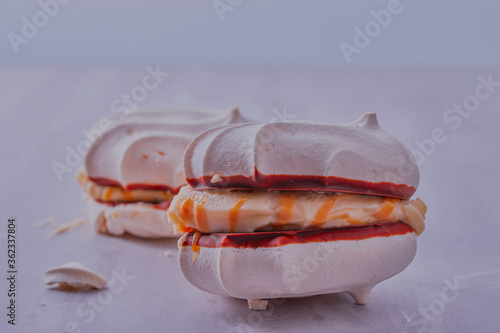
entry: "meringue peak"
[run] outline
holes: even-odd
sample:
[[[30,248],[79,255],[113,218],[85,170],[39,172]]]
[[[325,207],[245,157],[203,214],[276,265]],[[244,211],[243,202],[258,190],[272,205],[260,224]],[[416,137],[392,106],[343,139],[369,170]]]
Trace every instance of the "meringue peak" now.
[[[376,114],[374,113],[365,113],[357,120],[352,123],[346,125],[351,125],[359,127],[363,127],[376,129],[380,129]]]

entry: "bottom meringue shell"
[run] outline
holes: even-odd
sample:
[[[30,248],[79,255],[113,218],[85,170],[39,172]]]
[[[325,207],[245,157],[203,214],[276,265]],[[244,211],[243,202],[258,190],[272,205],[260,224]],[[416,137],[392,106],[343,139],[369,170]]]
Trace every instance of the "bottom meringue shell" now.
[[[179,262],[184,275],[190,283],[202,290],[215,294],[250,300],[297,297],[343,292],[349,293],[358,304],[366,304],[372,287],[384,280],[397,274],[407,267],[415,256],[417,243],[415,232],[403,222],[392,222],[367,227],[349,228],[296,232],[275,232],[276,237],[272,236],[272,232],[258,234],[257,240],[249,241],[254,234],[203,234],[196,245],[200,247],[199,254],[192,250],[193,234],[188,232],[179,239]]]

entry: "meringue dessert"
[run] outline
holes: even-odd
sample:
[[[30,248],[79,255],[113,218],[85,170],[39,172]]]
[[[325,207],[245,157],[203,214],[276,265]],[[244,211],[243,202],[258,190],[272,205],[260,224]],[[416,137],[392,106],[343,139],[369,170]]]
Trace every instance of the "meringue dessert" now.
[[[89,269],[88,267],[81,263],[77,262],[70,262],[62,266],[51,268],[45,272],[45,276],[44,283],[48,285],[58,284],[60,288],[68,290],[98,289],[102,289],[106,286],[107,282],[103,277]]]
[[[182,160],[185,148],[194,137],[206,129],[222,125],[246,122],[236,108],[224,113],[204,111],[185,110],[173,111],[143,110],[134,111],[119,117],[113,118],[111,128],[94,142],[86,155],[85,166],[76,177],[86,194],[85,200],[88,212],[98,232],[120,235],[127,233],[138,237],[151,238],[174,237],[173,227],[166,222],[165,213],[172,199],[182,186],[186,184],[182,169]]]
[[[296,122],[250,123],[223,126],[205,131],[190,143],[184,155],[184,172],[188,183],[172,201],[167,214],[176,231],[185,233],[178,241],[180,266],[188,281],[200,289],[211,293],[248,300],[250,309],[265,310],[265,300],[275,298],[302,297],[329,293],[348,292],[358,304],[365,304],[374,285],[400,272],[410,264],[416,252],[416,236],[423,232],[427,207],[421,199],[410,200],[418,185],[419,171],[415,160],[407,148],[379,127],[375,114],[365,114],[358,121],[344,125],[333,125]]]

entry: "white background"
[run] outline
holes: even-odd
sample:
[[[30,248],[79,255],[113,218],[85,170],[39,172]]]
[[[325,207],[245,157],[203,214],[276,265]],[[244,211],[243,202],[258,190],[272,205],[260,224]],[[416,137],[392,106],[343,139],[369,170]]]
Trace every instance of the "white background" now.
[[[480,76],[500,82],[499,4],[493,1],[402,1],[403,10],[348,64],[338,45],[343,41],[353,44],[354,28],[371,21],[370,11],[386,8],[386,1],[365,2],[355,5],[349,2],[244,1],[221,21],[210,2],[111,1],[107,2],[72,0],[15,54],[6,35],[21,32],[23,15],[30,18],[41,9],[35,1],[5,1],[0,4],[0,185],[0,235],[6,232],[7,217],[18,219],[18,325],[7,327],[5,310],[0,310],[0,328],[15,332],[62,332],[74,321],[82,332],[263,331],[302,332],[306,331],[373,332],[491,332],[500,327],[497,306],[500,302],[500,263],[498,197],[500,158],[498,126],[500,122],[500,87],[496,87],[455,129],[445,118],[447,110],[475,95]],[[85,214],[74,171],[64,174],[60,182],[51,166],[54,161],[65,163],[68,147],[74,150],[85,137],[82,132],[100,118],[113,114],[111,103],[141,84],[148,66],[158,66],[169,74],[138,106],[208,107],[220,109],[238,105],[244,115],[262,121],[274,121],[285,112],[296,120],[338,123],[351,122],[365,112],[376,112],[382,127],[422,157],[420,184],[416,194],[429,205],[426,230],[419,238],[417,257],[403,273],[375,287],[367,306],[356,306],[346,294],[327,295],[287,301],[271,312],[257,313],[249,311],[244,301],[232,300],[198,291],[184,280],[176,262],[176,242],[172,240],[149,241],[132,238],[118,238],[95,234],[90,225],[49,239],[45,236],[51,231],[34,226],[38,222],[53,215],[62,224]],[[42,282],[45,269],[74,260],[81,261],[110,280],[114,270],[124,270],[135,278],[87,323],[88,316],[77,313],[78,305],[96,299],[100,292],[68,293],[47,288]],[[6,241],[0,237],[0,309],[5,309],[7,284],[4,277]],[[437,127],[447,135],[443,143],[428,143]],[[450,284],[460,289],[454,293],[448,289],[444,294],[454,299],[445,304],[442,300],[443,291]],[[175,256],[158,258],[167,249]],[[428,152],[424,154],[421,142],[427,142]],[[428,320],[419,311],[430,313]]]
[[[67,63],[164,63],[168,65],[202,64],[239,65],[366,66],[476,66],[483,67],[500,65],[499,21],[500,3],[494,0],[464,1],[442,0],[435,1],[415,0],[400,0],[401,13],[394,15],[389,23],[348,65],[339,47],[342,41],[353,44],[355,26],[362,28],[373,19],[369,11],[387,9],[389,0],[366,1],[291,1],[283,0],[261,1],[243,1],[231,11],[225,12],[221,21],[213,5],[213,0],[193,1],[172,0],[125,1],[121,0],[95,1],[72,0],[59,8],[59,12],[26,44],[20,45],[17,55],[13,50],[7,37],[8,32],[21,34],[24,16],[31,21],[40,8],[36,0],[15,1],[9,0],[0,2],[0,63],[35,63],[44,62]]]

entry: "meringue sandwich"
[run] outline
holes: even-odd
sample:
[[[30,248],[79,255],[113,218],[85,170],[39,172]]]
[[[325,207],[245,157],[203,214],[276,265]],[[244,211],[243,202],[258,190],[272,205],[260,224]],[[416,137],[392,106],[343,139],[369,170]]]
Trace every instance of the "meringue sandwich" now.
[[[79,182],[86,194],[85,202],[91,219],[94,223],[97,231],[116,235],[129,234],[145,238],[174,237],[173,227],[166,222],[165,213],[172,199],[186,182],[182,169],[182,162],[184,151],[190,141],[198,134],[211,127],[228,124],[247,122],[236,108],[225,113],[193,110],[164,111],[154,110],[140,110],[131,112],[120,117],[112,118],[112,127],[93,143],[87,154],[84,167],[77,176]]]
[[[178,241],[180,265],[184,275],[195,286],[210,293],[246,299],[252,309],[265,309],[260,300],[275,298],[300,297],[347,291],[359,305],[366,303],[373,286],[401,271],[410,264],[416,252],[416,236],[423,232],[426,206],[421,199],[410,200],[419,183],[419,170],[414,158],[406,147],[379,127],[375,114],[365,114],[358,121],[344,125],[315,124],[298,122],[254,123],[227,125],[207,130],[198,136],[189,144],[184,157],[184,170],[188,185],[184,186],[173,200],[166,215],[176,231],[185,233]]]

